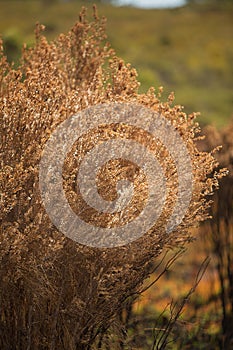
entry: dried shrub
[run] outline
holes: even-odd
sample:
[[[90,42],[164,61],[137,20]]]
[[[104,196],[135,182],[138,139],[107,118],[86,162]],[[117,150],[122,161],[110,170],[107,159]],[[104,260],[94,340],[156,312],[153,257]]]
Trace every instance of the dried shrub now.
[[[213,255],[220,288],[218,301],[220,301],[222,317],[221,324],[221,339],[219,344],[221,348],[229,348],[233,346],[233,332],[232,328],[233,316],[233,233],[233,137],[233,123],[231,122],[225,129],[218,131],[212,126],[206,127],[205,131],[206,137],[202,145],[203,149],[208,150],[220,144],[224,145],[217,156],[220,166],[229,168],[229,175],[221,180],[221,185],[218,191],[214,195],[211,210],[212,219],[206,222],[201,228],[201,234],[203,231],[207,250]]]
[[[1,184],[1,268],[0,272],[1,292],[0,349],[88,349],[116,331],[119,312],[130,297],[137,297],[143,282],[150,274],[152,259],[158,257],[165,246],[181,246],[190,240],[189,228],[207,217],[208,202],[205,197],[217,186],[221,173],[217,172],[210,176],[217,164],[213,154],[199,151],[196,145],[196,136],[199,131],[198,125],[195,121],[195,114],[187,116],[180,106],[173,106],[173,94],[166,103],[160,101],[160,93],[156,96],[152,88],[145,94],[138,94],[138,84],[136,71],[117,57],[106,41],[105,22],[94,13],[94,20],[89,22],[83,9],[80,15],[80,19],[67,35],[62,34],[54,41],[49,44],[43,34],[43,26],[38,25],[36,29],[36,42],[33,48],[23,48],[20,67],[16,69],[8,63],[1,47],[1,85],[0,89],[1,143],[1,168],[0,172]],[[38,183],[38,166],[44,145],[56,126],[73,114],[90,106],[108,102],[127,102],[138,103],[162,114],[172,123],[183,139],[192,159],[194,184],[192,199],[187,214],[177,229],[168,236],[165,230],[166,222],[176,199],[177,174],[170,155],[162,145],[159,150],[152,143],[151,148],[161,161],[167,178],[169,190],[168,207],[163,213],[156,226],[135,242],[118,248],[100,249],[83,246],[67,238],[52,225],[41,201]],[[75,174],[78,166],[69,153],[64,168],[64,174]],[[99,129],[82,140],[84,147],[89,148],[104,131]],[[126,129],[125,134],[149,146],[146,134]],[[71,202],[75,192],[73,176],[66,182],[66,193]],[[129,168],[130,164],[111,164],[108,170],[113,176],[120,169]],[[103,193],[112,194],[112,184],[103,176],[100,180],[104,188]],[[107,137],[111,137],[112,130],[109,125],[105,130]],[[121,125],[114,132],[121,137]],[[110,325],[112,330],[108,332]]]

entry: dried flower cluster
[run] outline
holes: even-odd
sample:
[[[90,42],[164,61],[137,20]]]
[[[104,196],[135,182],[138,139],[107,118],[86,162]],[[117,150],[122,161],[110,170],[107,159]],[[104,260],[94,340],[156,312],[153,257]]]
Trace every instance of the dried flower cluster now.
[[[81,11],[80,20],[67,35],[62,34],[50,44],[42,34],[43,27],[38,25],[36,29],[36,42],[33,48],[23,48],[21,63],[17,70],[8,63],[1,46],[0,74],[1,162],[1,222],[0,254],[1,262],[0,279],[1,283],[0,306],[0,349],[88,349],[104,337],[128,298],[138,296],[143,282],[149,275],[153,258],[157,257],[165,246],[180,246],[191,239],[187,229],[207,217],[208,202],[206,198],[218,185],[219,171],[210,176],[217,164],[212,152],[199,152],[195,141],[199,128],[194,115],[187,116],[179,105],[172,107],[173,95],[164,103],[160,102],[160,93],[156,96],[153,89],[144,94],[138,94],[137,72],[117,57],[106,41],[105,20],[99,19],[95,11],[93,21],[87,22],[85,11]],[[80,140],[82,147],[75,145],[66,160],[64,168],[64,179],[67,197],[76,210],[77,197],[75,179],[78,167],[77,159],[101,139],[120,137],[122,132],[129,138],[133,138],[151,148],[162,164],[168,182],[169,194],[166,207],[154,228],[137,241],[119,248],[99,249],[83,246],[67,238],[53,226],[42,204],[38,184],[38,166],[44,145],[57,125],[72,115],[90,106],[109,102],[128,102],[137,103],[162,113],[172,123],[183,139],[189,151],[193,165],[194,190],[189,209],[183,221],[173,234],[167,235],[164,228],[176,199],[177,173],[169,152],[162,146],[154,143],[141,130],[129,130],[120,125],[114,130],[109,126],[104,126],[86,135]],[[99,182],[102,193],[111,199],[115,195],[113,189],[115,182],[110,180],[113,176],[130,177],[132,172],[140,171],[129,163],[113,162],[104,169],[109,176],[100,175]],[[146,188],[143,176],[134,178],[140,194],[134,198],[137,203],[143,202]],[[99,218],[105,226],[113,218]],[[87,210],[85,216],[91,215]]]

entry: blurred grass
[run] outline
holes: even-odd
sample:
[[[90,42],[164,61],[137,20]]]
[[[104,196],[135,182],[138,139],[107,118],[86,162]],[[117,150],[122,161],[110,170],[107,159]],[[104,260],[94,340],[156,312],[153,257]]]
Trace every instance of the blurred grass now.
[[[233,22],[233,3],[221,3],[217,4],[197,5],[191,5],[176,9],[158,10],[143,10],[132,8],[114,7],[109,4],[98,3],[99,14],[107,17],[107,27],[108,39],[118,55],[131,64],[137,69],[141,83],[141,91],[145,91],[151,86],[164,86],[165,91],[164,98],[168,95],[170,91],[175,91],[176,103],[184,106],[187,113],[201,111],[200,124],[213,124],[219,127],[225,126],[233,114]],[[19,49],[25,41],[30,45],[34,42],[34,28],[37,21],[46,25],[46,34],[49,39],[55,38],[59,33],[68,31],[77,19],[82,6],[87,6],[92,14],[92,3],[88,1],[43,1],[39,0],[29,1],[11,1],[0,1],[0,30],[2,34],[9,59],[18,62],[19,54]]]

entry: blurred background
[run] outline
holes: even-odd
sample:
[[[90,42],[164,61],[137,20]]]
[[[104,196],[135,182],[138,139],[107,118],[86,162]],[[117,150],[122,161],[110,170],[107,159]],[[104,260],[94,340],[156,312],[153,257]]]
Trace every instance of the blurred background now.
[[[118,55],[137,69],[141,86],[141,91],[145,91],[151,86],[164,86],[165,98],[171,91],[175,91],[176,103],[185,106],[186,112],[201,111],[200,124],[213,124],[219,127],[226,125],[233,113],[233,0],[205,0],[115,0],[111,1],[103,0],[94,2],[98,5],[99,15],[107,17],[107,29],[108,39]],[[84,0],[0,0],[0,32],[4,40],[6,53],[9,59],[17,64],[23,42],[31,45],[34,41],[34,28],[37,21],[46,26],[46,35],[50,40],[55,38],[59,33],[68,31],[78,18],[81,7],[86,6],[92,16],[92,1]]]
[[[140,91],[145,92],[153,85],[157,92],[160,85],[164,87],[164,101],[171,91],[175,92],[175,103],[185,106],[185,113],[201,112],[198,122],[206,129],[207,139],[199,146],[209,150],[220,144],[224,146],[219,158],[220,166],[227,166],[231,171],[228,179],[222,181],[222,189],[214,198],[213,214],[215,220],[209,221],[195,232],[197,239],[181,257],[177,260],[163,277],[144,293],[135,305],[130,305],[126,312],[127,326],[131,337],[128,349],[163,349],[154,343],[155,335],[162,331],[164,319],[171,317],[171,304],[167,314],[163,313],[162,317],[158,316],[172,300],[179,301],[179,306],[195,284],[196,276],[204,259],[208,256],[211,258],[207,271],[190,299],[188,305],[184,305],[179,321],[170,333],[172,341],[165,349],[233,349],[233,343],[233,177],[233,126],[232,122],[233,112],[233,0],[117,0],[109,1],[96,1],[99,15],[107,18],[107,29],[108,40],[119,56],[136,68],[141,84]],[[8,0],[0,2],[0,32],[4,41],[4,48],[9,61],[19,64],[21,48],[24,42],[31,46],[34,42],[35,22],[40,22],[46,26],[45,34],[49,40],[53,40],[59,33],[67,32],[78,19],[82,6],[88,7],[90,18],[92,14],[92,1],[70,0]],[[155,280],[168,261],[168,256],[150,281]],[[173,309],[175,315],[178,309]]]

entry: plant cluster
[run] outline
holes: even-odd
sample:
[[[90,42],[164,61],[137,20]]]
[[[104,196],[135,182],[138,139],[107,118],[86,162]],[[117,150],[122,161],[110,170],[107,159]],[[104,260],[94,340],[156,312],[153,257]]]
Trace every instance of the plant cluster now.
[[[213,152],[199,151],[196,144],[199,128],[194,114],[187,116],[180,106],[173,106],[173,95],[165,102],[160,102],[161,94],[156,95],[152,88],[145,94],[138,94],[139,84],[136,71],[119,59],[106,41],[105,20],[99,19],[96,10],[92,21],[88,21],[84,9],[80,14],[80,19],[67,35],[62,34],[55,40],[49,43],[43,35],[43,26],[36,25],[36,42],[33,48],[23,47],[21,62],[18,68],[8,63],[1,46],[0,72],[1,166],[0,174],[1,186],[0,291],[0,348],[4,350],[13,349],[86,349],[112,341],[110,337],[121,338],[119,314],[129,299],[138,297],[143,282],[150,274],[153,260],[160,255],[164,248],[182,246],[191,239],[188,229],[207,217],[209,202],[205,197],[217,187],[221,171],[213,172],[217,165]],[[127,102],[138,103],[162,114],[171,122],[184,141],[192,159],[194,188],[191,203],[184,219],[175,232],[167,236],[165,227],[177,197],[177,172],[168,150],[139,130],[132,130],[118,124],[114,131],[111,126],[103,126],[86,135],[74,145],[65,162],[63,176],[67,197],[74,207],[81,197],[76,190],[76,177],[79,161],[90,148],[103,139],[124,135],[146,145],[157,156],[163,167],[168,183],[168,195],[167,204],[155,227],[137,241],[122,247],[107,249],[99,249],[83,246],[67,238],[53,226],[43,206],[39,189],[38,168],[44,145],[55,128],[70,116],[90,106],[112,102]],[[125,162],[113,163],[107,169],[109,176],[100,176],[100,183],[110,200],[114,194],[110,178],[114,175],[130,177],[132,170],[137,173],[138,169]],[[98,217],[99,223],[107,227],[112,224],[112,217]],[[144,200],[146,185],[143,181],[136,201]],[[95,213],[86,210],[84,220],[95,220]]]

